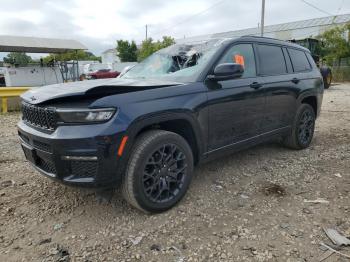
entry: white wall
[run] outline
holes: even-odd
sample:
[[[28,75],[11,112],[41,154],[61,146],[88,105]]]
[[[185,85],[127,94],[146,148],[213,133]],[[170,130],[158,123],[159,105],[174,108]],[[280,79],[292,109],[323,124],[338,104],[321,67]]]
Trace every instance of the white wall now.
[[[49,67],[31,66],[26,67],[12,68],[5,68],[5,72],[4,77],[5,75],[6,86],[40,86],[59,83],[62,83],[63,81],[61,73],[58,67]]]

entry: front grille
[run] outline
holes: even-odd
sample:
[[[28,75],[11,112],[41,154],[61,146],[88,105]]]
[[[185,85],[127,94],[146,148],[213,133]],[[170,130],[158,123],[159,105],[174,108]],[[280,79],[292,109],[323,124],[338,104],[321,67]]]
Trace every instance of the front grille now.
[[[97,173],[98,167],[98,162],[96,161],[71,161],[71,174],[75,176],[76,177],[82,178],[85,177],[95,177]]]
[[[21,106],[22,112],[22,118],[23,120],[31,125],[44,129],[49,130],[55,130],[56,128],[56,116],[55,109],[51,108],[40,107],[35,105],[27,104],[29,103],[22,102]]]

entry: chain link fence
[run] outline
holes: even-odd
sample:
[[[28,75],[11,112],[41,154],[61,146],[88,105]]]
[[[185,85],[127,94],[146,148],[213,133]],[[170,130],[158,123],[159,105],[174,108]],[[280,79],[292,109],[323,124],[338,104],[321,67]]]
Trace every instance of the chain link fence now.
[[[342,58],[338,60],[333,62],[332,69],[333,78],[333,82],[341,82],[350,81],[350,57],[346,58]]]

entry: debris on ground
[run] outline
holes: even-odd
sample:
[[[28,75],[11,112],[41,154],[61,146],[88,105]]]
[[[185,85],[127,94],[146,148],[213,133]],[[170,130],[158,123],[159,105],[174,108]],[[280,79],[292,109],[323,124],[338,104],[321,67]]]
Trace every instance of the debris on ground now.
[[[55,224],[53,228],[55,231],[60,230],[63,226],[63,224],[61,223],[57,223],[59,224]]]
[[[16,183],[12,180],[6,180],[0,183],[0,189],[4,188],[9,187],[15,184]]]
[[[328,245],[322,242],[320,244],[323,250],[325,248],[325,252],[319,259],[320,262],[325,260],[335,253],[347,258],[350,258],[350,255],[345,254],[339,251],[343,246],[349,246],[350,244],[350,239],[349,239],[342,235],[336,230],[331,228],[323,228],[324,231],[328,237],[333,243],[335,246]]]
[[[263,193],[267,196],[272,196],[270,195],[277,196],[282,196],[286,195],[286,190],[281,186],[277,184],[272,183],[270,184],[269,184],[264,187],[263,188]]]
[[[141,236],[137,236],[139,237],[133,238],[128,239],[131,241],[133,245],[137,245],[142,241],[143,237]]]
[[[327,204],[330,202],[327,200],[322,198],[318,198],[314,200],[310,200],[304,199],[304,203],[308,203],[319,204]]]
[[[321,242],[321,245],[328,249],[331,253],[332,252],[331,254],[327,251],[328,252],[327,255],[329,255],[327,258],[331,255],[334,254],[334,253],[338,254],[342,256],[350,259],[350,255],[345,254],[329,246],[324,243]],[[324,260],[319,260],[321,261],[325,260],[323,259]]]
[[[152,246],[151,244],[150,250],[155,251],[161,251],[161,246],[157,244],[153,244]]]
[[[350,240],[344,236],[340,234],[337,230],[329,228],[324,228],[324,231],[329,238],[335,245],[340,246],[346,246],[350,245]]]

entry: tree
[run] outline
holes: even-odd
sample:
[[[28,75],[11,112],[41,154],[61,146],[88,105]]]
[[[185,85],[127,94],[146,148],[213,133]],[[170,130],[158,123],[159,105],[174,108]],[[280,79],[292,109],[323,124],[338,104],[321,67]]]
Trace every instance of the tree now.
[[[137,47],[135,42],[133,41],[132,40],[130,44],[128,40],[117,40],[117,45],[116,49],[118,53],[119,59],[120,57],[121,62],[133,62],[137,61]]]
[[[101,61],[101,57],[96,57],[93,53],[81,50],[76,50],[78,51],[70,51],[65,53],[59,54],[51,54],[43,58],[44,63],[48,63],[54,60],[59,61],[69,61],[73,60],[84,61],[91,61],[89,60],[96,61]]]
[[[153,42],[153,39],[151,38],[148,39],[143,41],[141,45],[141,47],[138,52],[138,61],[142,61],[143,60],[155,52],[159,50],[167,47],[171,45],[175,44],[175,39],[169,36],[163,36],[163,40],[161,41]]]
[[[25,52],[11,52],[5,57],[4,57],[3,61],[6,63],[21,65],[26,65],[32,62],[32,58],[24,53]]]
[[[320,54],[327,62],[327,64],[332,64],[334,60],[338,60],[341,58],[350,57],[350,35],[346,36],[346,34],[349,34],[350,26],[350,22],[344,26],[336,27],[326,31],[322,34],[317,37],[321,42],[320,49]]]

